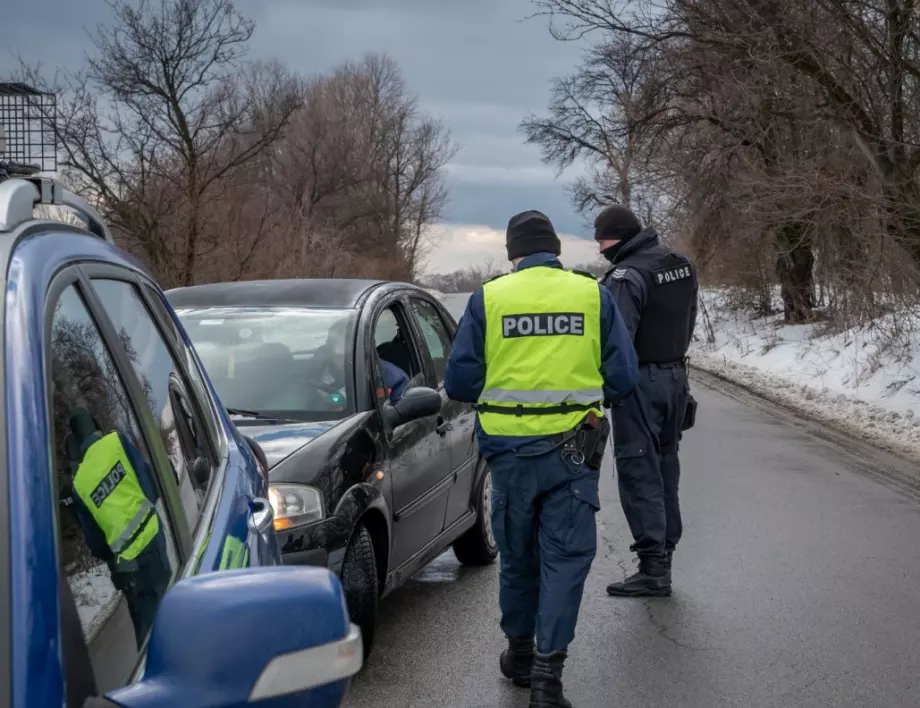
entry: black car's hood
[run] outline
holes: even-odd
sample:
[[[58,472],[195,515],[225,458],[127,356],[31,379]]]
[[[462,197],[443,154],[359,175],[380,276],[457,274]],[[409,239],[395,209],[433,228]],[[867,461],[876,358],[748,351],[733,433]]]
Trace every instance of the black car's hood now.
[[[257,441],[265,453],[270,468],[274,467],[280,462],[309,442],[342,422],[341,420],[331,421],[273,424],[265,425],[246,425],[240,427],[241,432]]]

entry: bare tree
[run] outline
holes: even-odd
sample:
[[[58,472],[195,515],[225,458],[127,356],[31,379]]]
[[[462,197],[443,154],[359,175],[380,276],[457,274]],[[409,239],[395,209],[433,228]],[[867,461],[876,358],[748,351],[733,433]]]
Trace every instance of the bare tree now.
[[[608,0],[534,0],[538,15],[549,18],[551,31],[559,39],[591,38],[595,41],[571,86],[624,86],[634,76],[645,99],[638,111],[632,95],[610,90],[586,103],[611,106],[598,113],[590,131],[569,130],[568,142],[585,135],[618,135],[620,161],[628,152],[624,136],[637,140],[644,158],[643,170],[666,198],[674,237],[695,253],[709,282],[742,286],[746,305],[765,313],[773,309],[772,286],[777,284],[787,322],[812,320],[816,306],[839,321],[870,317],[891,304],[893,296],[917,297],[920,225],[920,121],[909,108],[920,88],[920,23],[913,0],[890,0],[857,4],[842,0],[686,0],[615,2]],[[628,47],[624,63],[600,65],[595,58],[608,46]],[[583,127],[570,113],[556,115],[567,127]],[[605,174],[594,174],[592,188],[603,195]],[[597,159],[616,173],[614,160]],[[559,134],[538,136],[560,144]]]
[[[301,275],[346,275],[370,268],[379,277],[411,279],[418,270],[430,240],[432,226],[441,219],[447,200],[443,169],[457,150],[443,124],[420,112],[415,97],[408,92],[398,66],[386,55],[368,55],[359,62],[347,62],[331,74],[308,81],[303,108],[292,117],[290,129],[280,144],[275,173],[294,225],[297,259]]]
[[[296,93],[274,103],[272,112],[263,111],[254,82],[241,86],[239,73],[254,23],[239,14],[231,0],[142,0],[138,3],[110,0],[114,24],[99,26],[92,36],[95,49],[84,70],[63,76],[58,88],[69,94],[57,128],[64,151],[63,166],[82,182],[83,191],[93,196],[130,246],[136,247],[163,280],[172,285],[192,284],[199,261],[216,247],[207,238],[209,204],[221,197],[220,180],[243,168],[275,141],[298,103]],[[35,77],[39,71],[23,67]],[[279,78],[278,86],[290,86]]]
[[[573,201],[578,211],[587,212],[614,201],[644,212],[651,206],[642,189],[652,178],[647,170],[649,153],[640,133],[640,122],[657,109],[659,88],[655,58],[640,51],[637,41],[629,35],[613,35],[586,50],[585,60],[574,74],[554,82],[548,118],[529,117],[520,125],[529,142],[540,146],[544,160],[563,171],[581,158],[586,160],[592,174],[587,178],[578,178],[572,190]]]

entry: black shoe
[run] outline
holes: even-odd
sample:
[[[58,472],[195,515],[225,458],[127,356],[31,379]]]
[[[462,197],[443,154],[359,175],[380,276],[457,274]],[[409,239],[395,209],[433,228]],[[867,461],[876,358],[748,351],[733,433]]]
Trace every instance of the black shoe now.
[[[547,655],[536,654],[532,671],[532,681],[529,708],[572,708],[572,704],[563,696],[562,678],[563,666],[567,655],[562,652]]]
[[[671,595],[671,575],[669,561],[669,556],[657,557],[642,556],[639,560],[639,572],[631,576],[624,581],[610,584],[606,588],[608,595],[619,597],[666,597]]]
[[[532,637],[520,639],[508,638],[509,646],[500,656],[500,670],[505,677],[511,680],[514,686],[525,687],[531,687],[531,674],[534,657],[534,642]]]

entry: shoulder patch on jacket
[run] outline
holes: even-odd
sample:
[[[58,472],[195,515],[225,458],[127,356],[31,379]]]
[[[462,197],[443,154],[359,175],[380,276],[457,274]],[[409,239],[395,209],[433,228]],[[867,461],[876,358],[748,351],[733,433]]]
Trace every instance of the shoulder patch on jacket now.
[[[577,269],[571,269],[569,272],[583,276],[591,279],[595,281],[599,281],[598,280],[597,276],[589,272]]]
[[[629,268],[621,267],[619,268],[615,268],[610,271],[610,278],[616,280],[623,280],[626,276]]]
[[[483,285],[486,285],[485,284],[493,281],[510,274],[511,273],[505,272],[507,273],[502,273],[491,277],[483,281]]]

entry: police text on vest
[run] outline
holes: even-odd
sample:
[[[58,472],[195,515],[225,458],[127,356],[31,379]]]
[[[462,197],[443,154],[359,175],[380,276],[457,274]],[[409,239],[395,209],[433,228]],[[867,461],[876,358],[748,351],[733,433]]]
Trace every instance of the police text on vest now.
[[[654,272],[654,277],[656,285],[660,285],[667,284],[690,278],[692,274],[691,267],[689,265],[674,268],[658,270]]]
[[[117,486],[127,475],[126,471],[121,462],[117,462],[114,466],[93,491],[90,496],[97,509],[100,508],[103,503],[106,499],[114,490]]]
[[[558,336],[563,335],[584,336],[584,313],[540,313],[538,314],[529,314],[507,315],[502,317],[503,338],[512,338],[536,336]]]

